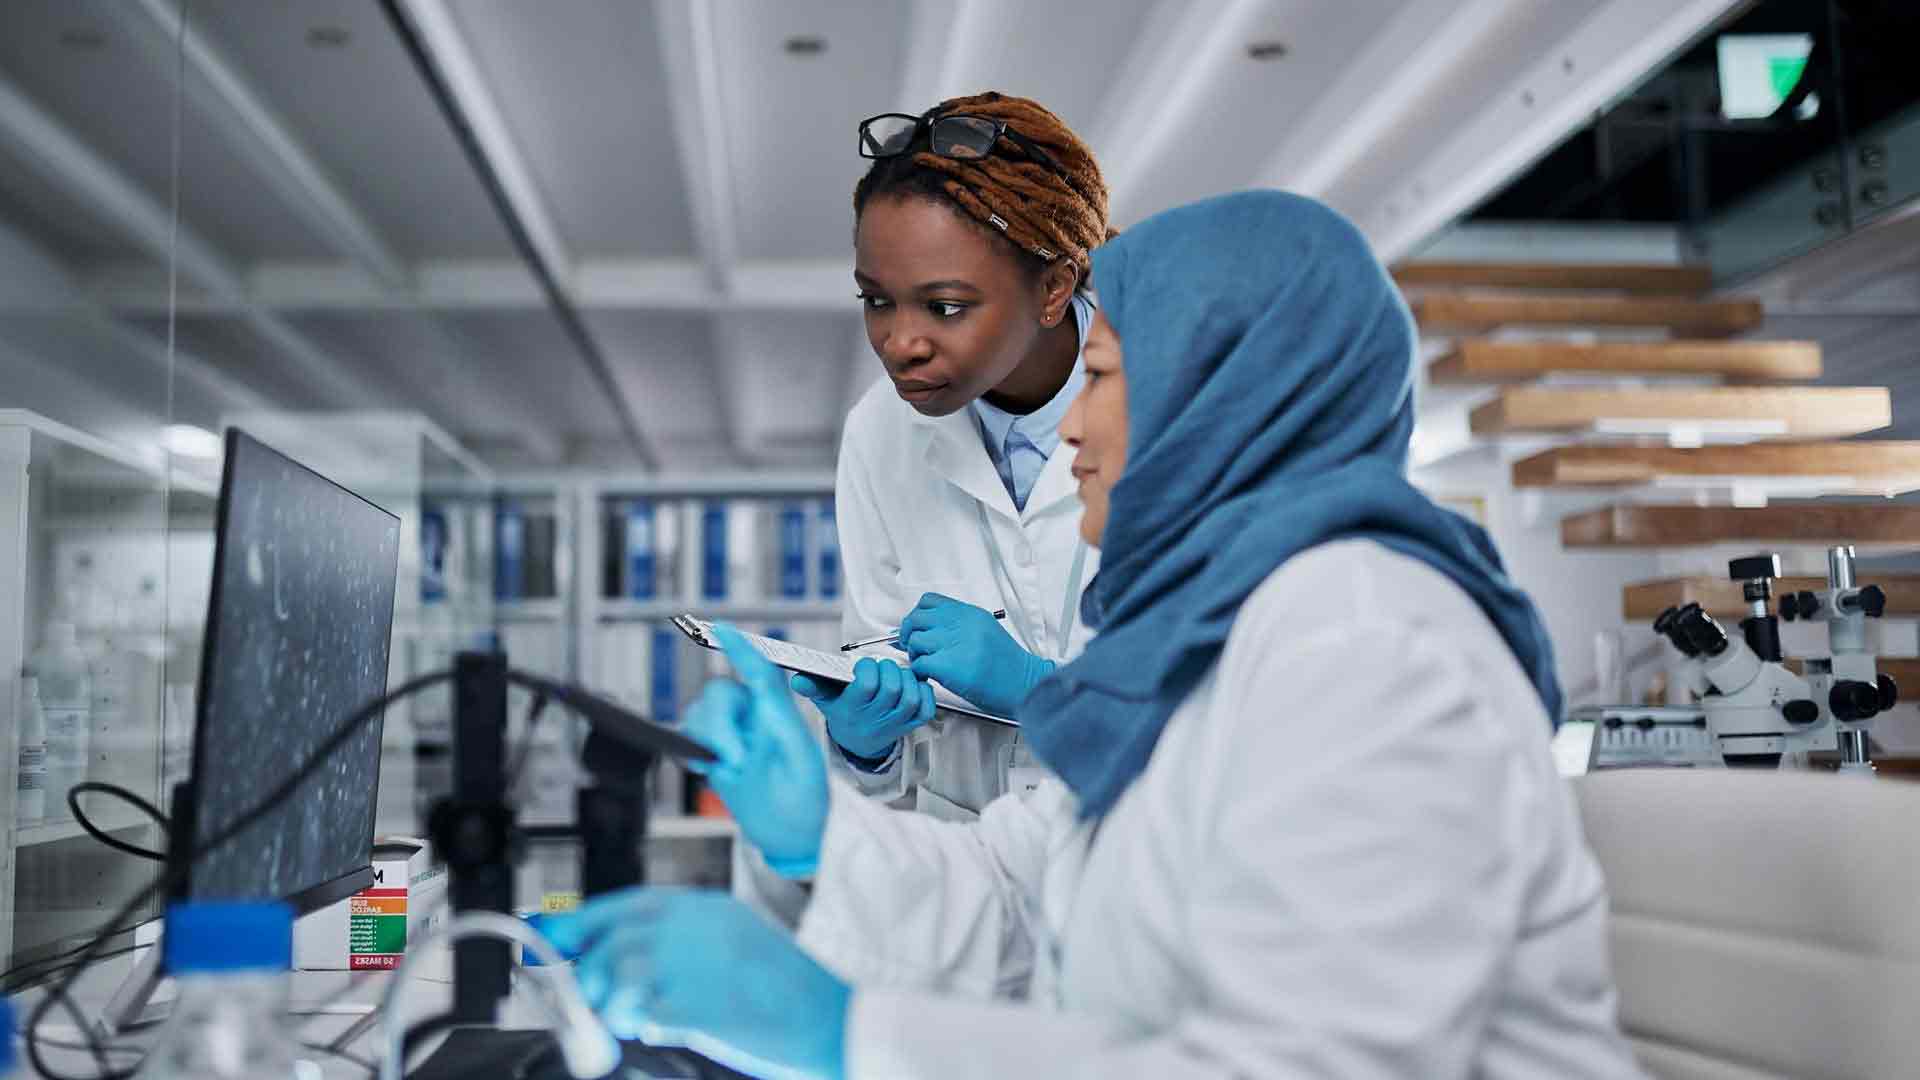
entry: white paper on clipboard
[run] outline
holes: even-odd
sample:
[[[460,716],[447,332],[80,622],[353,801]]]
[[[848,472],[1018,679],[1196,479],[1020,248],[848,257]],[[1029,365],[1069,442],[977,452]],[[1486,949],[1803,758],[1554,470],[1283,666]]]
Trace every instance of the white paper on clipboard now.
[[[741,631],[742,637],[771,662],[780,668],[845,684],[853,680],[857,656],[845,653],[829,653],[784,641]],[[938,709],[1009,727],[1020,727],[1017,721],[985,712],[935,682],[933,686]],[[711,634],[711,622],[688,613],[672,617],[673,624],[698,645],[718,650],[718,644]]]

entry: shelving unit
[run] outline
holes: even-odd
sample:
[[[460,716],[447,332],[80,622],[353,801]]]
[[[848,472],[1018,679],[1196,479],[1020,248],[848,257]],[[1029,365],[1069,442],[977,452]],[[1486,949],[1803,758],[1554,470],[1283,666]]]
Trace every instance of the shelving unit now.
[[[177,674],[183,657],[196,653],[207,571],[192,555],[207,548],[215,486],[205,474],[176,470],[170,479],[163,464],[34,413],[0,409],[0,839],[0,955],[8,966],[42,957],[92,925],[95,910],[122,903],[148,881],[151,865],[107,854],[49,797],[46,818],[23,823],[16,815],[23,670],[56,613],[76,626],[83,651],[115,650],[125,678],[119,724],[107,735],[96,725],[88,754],[87,778],[111,780],[162,806],[169,737],[162,672]],[[158,830],[148,819],[99,800],[88,801],[98,824],[136,843],[156,845]]]

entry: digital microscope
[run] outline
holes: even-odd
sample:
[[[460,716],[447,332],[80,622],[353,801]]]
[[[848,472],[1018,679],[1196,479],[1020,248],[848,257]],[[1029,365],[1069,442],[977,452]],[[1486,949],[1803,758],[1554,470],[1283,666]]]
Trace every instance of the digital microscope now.
[[[1774,613],[1772,581],[1781,576],[1778,555],[1764,554],[1731,560],[1728,577],[1741,583],[1748,612],[1732,635],[1697,602],[1666,609],[1652,625],[1686,657],[1686,686],[1698,699],[1696,703],[1659,707],[1609,706],[1576,710],[1571,717],[1596,723],[1590,768],[1654,765],[1781,767],[1802,763],[1807,752],[1838,750],[1841,772],[1871,772],[1866,723],[1898,702],[1898,688],[1888,675],[1877,673],[1864,620],[1882,616],[1887,600],[1880,586],[1856,584],[1854,548],[1844,546],[1828,549],[1828,588],[1783,594]],[[1799,674],[1782,662],[1780,620],[1826,623],[1830,656],[1806,659]]]

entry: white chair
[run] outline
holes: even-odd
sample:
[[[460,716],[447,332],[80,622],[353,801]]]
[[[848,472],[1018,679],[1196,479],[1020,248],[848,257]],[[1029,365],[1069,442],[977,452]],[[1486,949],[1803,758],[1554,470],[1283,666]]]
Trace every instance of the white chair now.
[[[1920,1077],[1920,784],[1805,773],[1654,769],[1602,772],[1574,780],[1589,841],[1609,881],[1614,972],[1620,992],[1620,1020],[1648,1071],[1670,1080]]]

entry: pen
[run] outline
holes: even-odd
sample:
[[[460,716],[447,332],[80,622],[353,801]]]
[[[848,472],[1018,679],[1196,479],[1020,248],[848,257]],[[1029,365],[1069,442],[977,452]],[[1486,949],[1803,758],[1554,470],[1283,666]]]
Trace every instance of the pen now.
[[[865,640],[847,643],[841,646],[841,652],[850,651],[876,644],[897,642],[898,631]],[[1005,608],[992,612],[992,616],[998,620],[1004,620],[1007,615]]]

